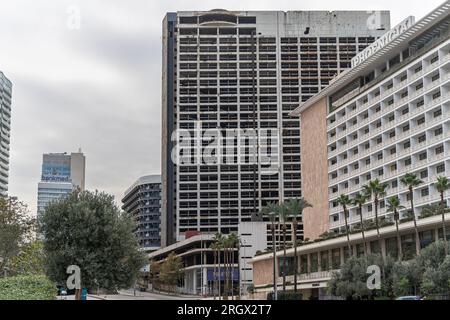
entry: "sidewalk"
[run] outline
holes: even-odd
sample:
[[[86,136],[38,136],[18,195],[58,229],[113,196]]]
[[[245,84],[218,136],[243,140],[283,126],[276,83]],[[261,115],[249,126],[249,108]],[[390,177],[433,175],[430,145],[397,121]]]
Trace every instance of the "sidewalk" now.
[[[136,290],[136,295],[134,295],[134,291],[131,289],[127,289],[129,290],[119,290],[119,294],[128,296],[145,297],[153,297],[156,295],[164,296],[172,298],[186,299],[193,300],[198,300],[202,299],[202,297],[194,295],[174,294],[169,293],[165,292],[153,291],[155,292],[144,292]]]

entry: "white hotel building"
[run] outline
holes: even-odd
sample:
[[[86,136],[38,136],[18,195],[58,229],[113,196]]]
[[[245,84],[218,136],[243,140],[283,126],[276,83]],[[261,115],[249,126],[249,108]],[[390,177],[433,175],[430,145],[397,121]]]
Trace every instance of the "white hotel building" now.
[[[301,116],[302,194],[314,206],[303,211],[304,237],[316,240],[296,247],[299,260],[297,285],[304,299],[328,299],[326,288],[333,271],[339,270],[348,257],[347,237],[343,235],[328,238],[319,236],[325,232],[345,229],[343,209],[335,203],[339,194],[346,194],[353,198],[369,180],[377,179],[388,184],[387,197],[398,196],[405,207],[410,208],[407,190],[399,181],[407,173],[415,173],[424,182],[414,189],[415,212],[418,216],[424,206],[439,203],[439,195],[433,185],[438,175],[450,177],[450,0],[446,2],[416,23],[408,25],[409,19],[405,20],[407,28],[391,37],[390,42],[365,55],[350,69],[344,72],[316,96],[299,106],[291,115]],[[380,228],[380,237],[375,229],[366,230],[364,239],[360,231],[349,235],[349,242],[354,255],[363,256],[365,242],[369,253],[379,253],[383,256],[398,256],[397,231],[395,225],[386,225]],[[250,262],[253,268],[253,281],[256,291],[255,298],[264,299],[273,291],[272,253],[255,256]],[[417,226],[421,249],[443,237],[442,218],[440,214],[418,219]],[[413,258],[415,254],[415,229],[413,221],[402,220],[398,230],[404,261]],[[368,202],[363,208],[363,219],[374,220],[374,210]],[[360,221],[355,207],[351,207],[349,220],[353,227]],[[293,290],[293,268],[287,275],[288,290]],[[448,231],[450,227],[450,213],[446,213],[444,217]],[[293,261],[294,249],[288,248],[287,257]],[[443,195],[445,200],[450,206],[450,190]],[[386,217],[386,209],[383,204],[379,216]],[[277,285],[281,290],[282,278],[279,272]],[[279,259],[284,256],[281,249],[276,255]],[[447,241],[450,241],[450,235],[447,231]]]
[[[417,216],[424,206],[440,202],[439,194],[432,185],[438,176],[450,176],[450,2],[448,1],[414,25],[412,16],[402,22],[401,32],[392,31],[390,42],[367,55],[361,54],[361,60],[353,63],[353,67],[334,80],[327,88],[295,110],[292,114],[301,116],[302,166],[302,193],[315,207],[308,209],[304,218],[305,237],[315,238],[325,231],[345,230],[343,210],[336,200],[341,193],[354,197],[368,181],[377,179],[388,184],[386,199],[397,195],[404,206],[410,208],[408,190],[399,180],[407,173],[415,173],[424,183],[414,189],[414,201]],[[373,220],[375,213],[369,200],[363,208],[363,218]],[[354,205],[349,208],[349,223],[354,224],[361,220]],[[381,200],[380,217],[387,215],[385,204]],[[447,204],[450,198],[447,192],[446,197]]]

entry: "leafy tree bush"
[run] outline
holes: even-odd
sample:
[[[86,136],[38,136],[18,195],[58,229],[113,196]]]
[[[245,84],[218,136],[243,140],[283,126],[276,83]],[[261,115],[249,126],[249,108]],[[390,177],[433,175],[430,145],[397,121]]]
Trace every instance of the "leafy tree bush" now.
[[[14,275],[27,274],[29,275],[34,274],[44,274],[44,265],[45,257],[43,249],[43,245],[41,241],[35,241],[30,243],[23,245],[19,253],[15,256],[11,258],[9,265],[9,272]]]
[[[136,226],[134,219],[130,216],[120,211],[114,202],[114,197],[103,192],[75,191],[66,197],[47,206],[40,222],[41,231],[44,237],[45,265],[47,276],[56,283],[64,285],[68,276],[66,272],[68,266],[75,265],[80,266],[82,286],[88,288],[101,288],[110,291],[131,287],[138,275],[140,269],[145,263],[145,257],[139,249],[137,240],[134,234]]]
[[[33,230],[35,226],[35,220],[29,217],[26,205],[16,199],[13,197],[0,197],[0,274],[3,275],[5,268],[12,268],[9,266],[10,260],[20,252],[22,246],[26,244],[30,239]]]
[[[43,275],[29,275],[27,276],[20,276],[8,277],[0,279],[0,300],[55,300],[57,293],[57,289],[54,283],[53,283]]]
[[[168,290],[174,291],[176,285],[177,285],[178,281],[183,275],[181,258],[178,256],[176,256],[174,252],[171,252],[165,261],[161,263],[160,268],[159,278],[162,284],[166,285],[170,289]]]

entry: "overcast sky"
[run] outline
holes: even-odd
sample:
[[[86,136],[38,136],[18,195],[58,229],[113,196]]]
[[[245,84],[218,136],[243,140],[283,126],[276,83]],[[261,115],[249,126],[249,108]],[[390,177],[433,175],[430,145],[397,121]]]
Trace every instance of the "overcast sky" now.
[[[33,213],[36,209],[37,186],[40,176],[42,153],[51,152],[76,151],[80,146],[86,156],[86,188],[104,190],[115,195],[117,201],[129,185],[141,175],[160,173],[161,74],[161,22],[166,12],[188,10],[208,10],[217,8],[239,10],[390,10],[393,26],[409,15],[413,15],[418,19],[439,5],[443,0],[381,0],[373,1],[351,0],[220,0],[30,0],[0,0],[0,69],[13,83],[12,125],[9,194],[17,196],[27,204]],[[80,29],[76,28],[77,19],[70,19],[78,7],[80,11]]]

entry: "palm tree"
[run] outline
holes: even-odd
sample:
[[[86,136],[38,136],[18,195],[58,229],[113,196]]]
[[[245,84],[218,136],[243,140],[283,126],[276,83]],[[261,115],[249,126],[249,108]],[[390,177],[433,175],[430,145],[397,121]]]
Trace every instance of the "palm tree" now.
[[[367,201],[369,197],[367,194],[363,193],[359,192],[361,193],[356,194],[353,200],[352,199],[352,204],[358,207],[358,212],[360,216],[361,231],[363,240],[364,255],[367,256],[367,252],[365,236],[365,230],[363,220],[362,207]]]
[[[221,267],[221,252],[223,248],[224,238],[224,236],[220,233],[218,232],[214,235],[213,240],[216,245],[218,258],[218,293],[219,301],[221,298],[221,276],[222,272]]]
[[[446,255],[448,254],[447,239],[446,233],[445,218],[445,209],[446,205],[445,204],[444,195],[445,191],[449,190],[450,188],[450,181],[447,177],[439,176],[436,183],[435,182],[435,187],[440,194],[440,204],[441,208],[442,218],[443,236],[445,244],[445,251]]]
[[[397,241],[398,253],[398,257],[399,261],[401,261],[403,256],[402,251],[402,247],[400,235],[399,230],[399,215],[398,210],[404,209],[405,207],[401,205],[400,206],[400,201],[398,197],[396,196],[388,199],[387,204],[388,210],[386,211],[393,213],[396,226]]]
[[[275,226],[275,225],[277,218],[278,206],[275,202],[270,202],[262,209],[262,213],[264,216],[268,216],[269,219],[271,224],[272,241],[273,243],[272,247],[273,255],[273,279],[274,295],[274,299],[277,300],[277,266],[276,249]]]
[[[279,207],[278,212],[279,216],[279,220],[281,224],[283,232],[283,292],[287,291],[286,290],[286,225],[288,217],[286,206],[284,203],[280,203],[278,207]]]
[[[381,241],[381,238],[379,230],[378,212],[379,200],[386,195],[387,184],[385,183],[381,183],[379,179],[374,179],[376,180],[370,181],[369,180],[368,184],[363,186],[363,193],[369,197],[373,197],[373,200],[375,212],[375,221],[377,233],[379,241]]]
[[[232,298],[234,301],[234,272],[235,266],[234,268],[235,260],[235,249],[237,244],[239,240],[239,238],[236,233],[232,232],[228,237],[229,243],[231,249],[230,252],[231,260],[230,258],[231,266],[231,292]]]
[[[342,194],[336,200],[338,204],[342,205],[344,213],[345,226],[346,228],[347,243],[349,251],[349,257],[353,256],[352,255],[352,251],[350,243],[349,233],[349,229],[347,215],[348,213],[347,206],[351,205],[352,202],[348,195]]]
[[[413,195],[413,188],[423,183],[423,181],[419,179],[416,175],[411,173],[407,173],[405,176],[400,179],[401,183],[406,186],[408,187],[410,200],[411,208],[411,212],[413,217],[415,232],[416,254],[417,255],[418,255],[420,250],[420,246],[419,235],[417,225],[417,221],[415,213]]]
[[[313,206],[303,198],[298,199],[292,199],[286,202],[286,205],[289,216],[292,217],[293,228],[293,232],[294,258],[294,292],[297,292],[297,279],[298,268],[297,245],[297,231],[298,223],[297,218],[302,216],[304,208],[305,209]]]
[[[210,247],[213,251],[214,262],[213,263],[213,276],[214,274],[213,281],[213,291],[214,301],[216,298],[216,290],[217,282],[216,277],[217,273],[217,254],[218,244],[214,242],[212,243],[211,243]]]
[[[225,236],[223,240],[224,258],[224,270],[225,268],[224,274],[225,278],[224,279],[224,300],[228,300],[229,292],[229,281],[230,277],[229,274],[230,260],[229,253],[230,241],[229,237]]]

